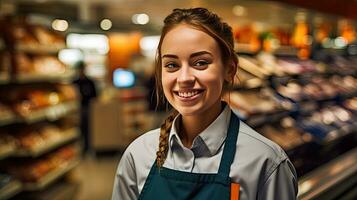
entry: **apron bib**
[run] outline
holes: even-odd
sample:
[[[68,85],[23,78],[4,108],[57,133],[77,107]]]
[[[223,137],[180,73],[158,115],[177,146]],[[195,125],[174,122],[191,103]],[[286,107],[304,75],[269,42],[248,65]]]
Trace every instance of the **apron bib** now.
[[[139,197],[140,200],[152,200],[156,199],[175,200],[204,200],[208,199],[217,200],[239,200],[239,189],[240,187],[238,183],[232,183],[229,175],[230,171],[230,167],[234,159],[239,130],[239,119],[232,111],[227,135],[219,168],[218,173],[193,173],[175,170],[163,167],[158,168],[155,161],[147,178]]]

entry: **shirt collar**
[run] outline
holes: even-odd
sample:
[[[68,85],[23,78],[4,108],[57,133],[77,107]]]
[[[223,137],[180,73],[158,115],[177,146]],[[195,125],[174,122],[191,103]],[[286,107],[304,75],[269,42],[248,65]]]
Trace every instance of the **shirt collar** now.
[[[215,155],[222,145],[226,137],[229,122],[231,113],[231,110],[227,104],[224,109],[218,117],[203,131],[194,140],[193,147],[195,148],[199,145],[205,145],[209,151],[210,155]],[[184,147],[178,134],[178,127],[179,117],[181,117],[181,115],[177,115],[173,121],[173,125],[170,131],[169,138],[169,143],[171,148],[175,143],[179,145],[179,146],[183,148]]]

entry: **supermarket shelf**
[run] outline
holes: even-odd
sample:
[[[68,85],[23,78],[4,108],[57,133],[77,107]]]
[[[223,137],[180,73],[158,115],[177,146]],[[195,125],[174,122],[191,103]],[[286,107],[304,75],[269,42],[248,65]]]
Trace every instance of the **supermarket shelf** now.
[[[17,119],[16,115],[12,114],[6,114],[0,117],[0,126],[2,126],[10,124],[17,122],[18,118]]]
[[[23,121],[27,123],[32,123],[47,119],[50,121],[56,120],[78,109],[79,107],[78,102],[74,101],[68,101],[70,102],[65,102],[36,111],[35,111],[30,114],[26,116],[23,116],[21,121]]]
[[[0,160],[4,159],[12,155],[13,155],[13,154],[16,150],[15,145],[7,144],[9,145],[4,145],[0,147]]]
[[[1,38],[0,41],[0,51],[4,50],[5,49],[5,45],[3,40]]]
[[[248,119],[246,121],[249,125],[253,127],[257,127],[262,125],[264,124],[276,122],[280,120],[284,117],[288,116],[290,113],[290,111],[285,110],[281,110],[273,113],[264,113],[255,115],[248,117]]]
[[[17,194],[22,191],[22,186],[21,182],[17,181],[18,180],[13,180],[4,187],[0,189],[0,200],[4,200],[9,199]]]
[[[37,157],[52,150],[65,144],[69,142],[74,140],[79,137],[79,130],[76,128],[72,128],[68,130],[67,130],[62,134],[65,135],[57,140],[49,141],[45,143],[39,147],[34,148],[36,149],[26,150],[20,150],[16,151],[13,155],[17,157]]]
[[[279,48],[274,51],[274,55],[281,56],[297,56],[298,52],[298,49],[292,46],[280,46]]]
[[[9,83],[10,81],[9,75],[8,74],[0,73],[0,85],[4,85]]]
[[[59,52],[60,50],[65,48],[65,45],[32,45],[34,46],[26,45],[21,45],[21,44],[16,46],[16,50],[22,52],[36,54],[54,54]]]
[[[328,133],[326,138],[322,141],[322,144],[327,145],[325,144],[330,144],[335,141],[336,141],[341,138],[347,135],[352,134],[355,129],[356,131],[357,125],[356,121],[354,124],[349,124],[342,127],[338,129],[332,131]]]
[[[256,51],[251,50],[253,49],[253,46],[251,44],[247,43],[235,43],[235,53],[236,51],[239,55],[241,53],[254,54],[258,52]]]
[[[67,71],[63,73],[45,74],[17,74],[14,78],[14,83],[25,83],[42,82],[46,82],[57,83],[63,81],[63,82],[67,82],[73,80],[75,76],[75,72],[73,71]]]
[[[79,164],[79,159],[75,159],[67,163],[60,166],[56,169],[50,172],[42,178],[37,182],[33,183],[25,183],[23,188],[25,192],[26,191],[36,191],[41,190],[45,188],[71,170]]]
[[[357,148],[355,148],[324,165],[311,172],[300,179],[298,184],[299,186],[299,190],[298,199],[304,200],[311,199],[315,199],[325,194],[330,190],[339,185],[343,185],[347,182],[345,180],[357,173]],[[330,200],[334,198],[330,196]],[[339,194],[334,193],[335,196]],[[343,181],[343,184],[340,183]]]

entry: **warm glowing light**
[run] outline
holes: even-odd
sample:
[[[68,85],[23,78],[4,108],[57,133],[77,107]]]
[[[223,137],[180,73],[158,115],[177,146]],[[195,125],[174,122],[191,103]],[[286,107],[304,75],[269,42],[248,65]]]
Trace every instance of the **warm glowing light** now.
[[[107,19],[103,19],[100,23],[100,26],[102,30],[107,30],[111,29],[112,25],[112,24],[111,20]]]
[[[245,16],[247,13],[247,9],[245,7],[238,5],[237,5],[233,7],[232,11],[234,15],[239,16]]]
[[[65,20],[55,19],[52,23],[52,27],[54,30],[61,31],[66,31],[68,28],[68,22]]]
[[[150,20],[148,15],[144,13],[140,13],[142,14],[134,14],[132,17],[132,22],[135,24],[139,24],[143,25],[148,23],[149,21]]]

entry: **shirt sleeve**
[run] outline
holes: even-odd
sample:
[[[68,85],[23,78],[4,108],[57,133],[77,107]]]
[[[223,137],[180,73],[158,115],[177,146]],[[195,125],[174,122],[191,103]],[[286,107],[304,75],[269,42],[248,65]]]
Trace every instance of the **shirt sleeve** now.
[[[137,186],[135,169],[133,161],[131,154],[126,151],[123,155],[119,163],[115,177],[114,185],[113,187],[112,200],[132,200],[137,199],[139,195],[138,192]]]
[[[297,199],[298,188],[296,171],[291,162],[287,159],[283,160],[271,174],[262,187],[258,193],[258,200],[267,200],[286,199],[293,200]]]

